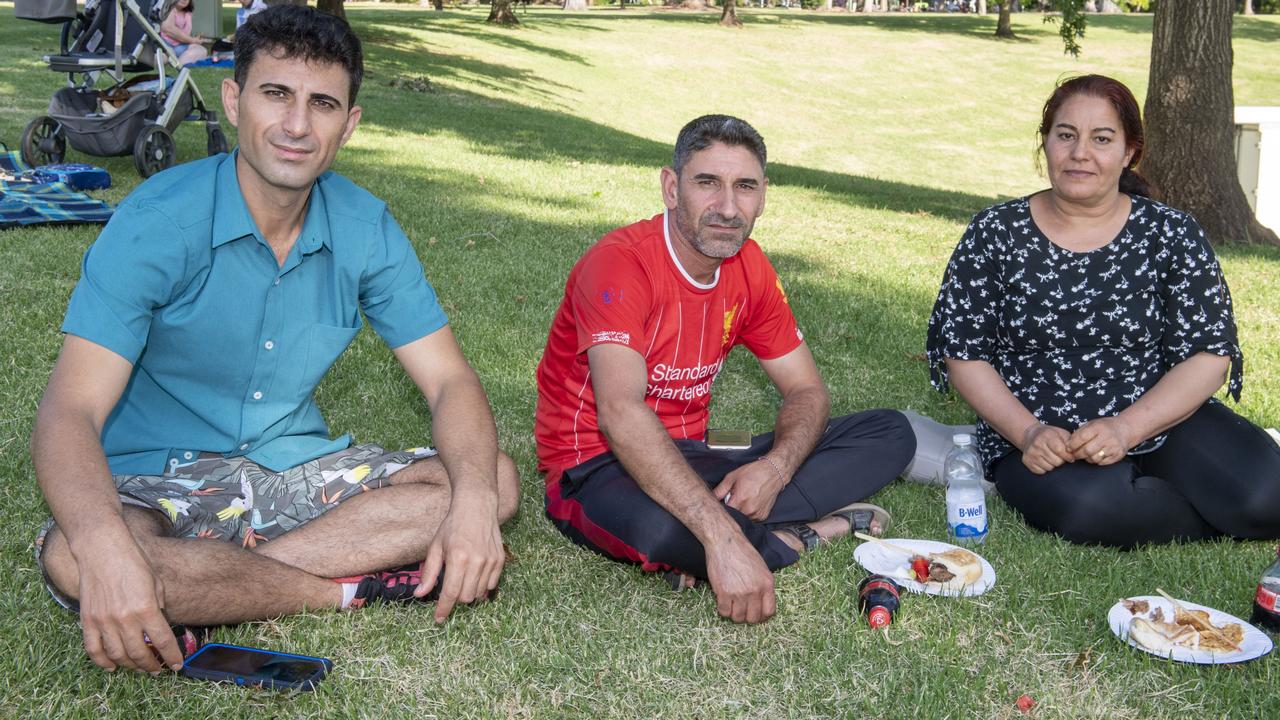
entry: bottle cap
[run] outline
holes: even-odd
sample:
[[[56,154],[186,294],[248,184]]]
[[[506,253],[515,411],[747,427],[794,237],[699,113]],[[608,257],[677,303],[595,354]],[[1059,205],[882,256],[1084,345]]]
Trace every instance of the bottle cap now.
[[[954,444],[962,446],[970,445],[971,441],[971,436],[967,433],[955,433],[952,438]]]
[[[868,622],[871,627],[877,629],[886,627],[891,624],[892,618],[891,614],[888,609],[883,606],[873,606],[868,613]]]

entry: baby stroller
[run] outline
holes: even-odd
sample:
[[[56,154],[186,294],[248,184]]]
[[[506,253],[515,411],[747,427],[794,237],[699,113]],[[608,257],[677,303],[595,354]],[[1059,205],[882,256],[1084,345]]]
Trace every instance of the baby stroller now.
[[[67,143],[77,150],[95,156],[132,155],[139,174],[145,178],[174,165],[176,148],[172,133],[183,120],[204,122],[209,156],[229,149],[215,112],[207,107],[187,68],[181,67],[174,49],[160,36],[158,26],[172,0],[85,0],[84,10],[77,13],[75,0],[16,0],[15,17],[62,24],[60,53],[42,57],[52,71],[68,74],[68,84],[53,94],[47,114],[33,119],[22,133],[20,145],[23,160],[33,166],[64,161]]]

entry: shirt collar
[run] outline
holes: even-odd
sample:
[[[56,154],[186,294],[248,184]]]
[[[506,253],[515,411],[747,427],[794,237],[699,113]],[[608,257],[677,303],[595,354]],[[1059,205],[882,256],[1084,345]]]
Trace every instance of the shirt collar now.
[[[237,147],[220,162],[217,170],[211,243],[215,248],[226,243],[251,235],[265,244],[246,205],[238,180],[236,162],[239,152]],[[296,246],[301,255],[311,254],[323,247],[332,249],[324,193],[319,190],[319,182],[314,182],[309,198],[308,209]]]

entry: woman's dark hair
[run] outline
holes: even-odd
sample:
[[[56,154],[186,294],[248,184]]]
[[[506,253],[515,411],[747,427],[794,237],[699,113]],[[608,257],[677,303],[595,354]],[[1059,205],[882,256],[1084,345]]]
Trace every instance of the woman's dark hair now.
[[[235,57],[235,81],[243,90],[251,67],[259,51],[287,59],[300,58],[306,62],[333,63],[345,68],[349,78],[349,106],[354,105],[363,74],[362,48],[360,41],[345,20],[310,7],[284,4],[272,6],[251,16],[235,33],[234,53]]]
[[[759,133],[747,122],[735,117],[724,115],[704,115],[689,122],[679,132],[673,155],[673,168],[678,176],[693,153],[707,148],[714,142],[720,142],[729,146],[743,146],[754,154],[760,163],[762,170],[766,166],[767,152],[765,144]]]
[[[1157,190],[1135,170],[1144,155],[1145,135],[1139,106],[1133,94],[1123,83],[1106,76],[1092,74],[1071,78],[1060,82],[1045,104],[1039,129],[1041,152],[1059,108],[1068,100],[1077,95],[1085,95],[1106,100],[1113,106],[1120,121],[1124,134],[1126,146],[1132,153],[1129,163],[1122,172],[1119,181],[1119,190],[1127,194],[1148,197],[1157,197]]]

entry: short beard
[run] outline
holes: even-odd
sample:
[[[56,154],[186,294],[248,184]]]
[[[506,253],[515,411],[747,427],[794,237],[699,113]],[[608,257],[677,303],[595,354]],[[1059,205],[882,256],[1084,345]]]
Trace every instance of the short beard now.
[[[682,235],[696,251],[708,257],[722,259],[726,259],[735,256],[744,244],[750,229],[745,221],[739,220],[734,223],[727,222],[722,224],[732,224],[736,227],[746,229],[736,242],[707,239],[702,236],[703,228],[700,221],[696,225],[683,208],[678,207],[676,214],[676,224]],[[719,216],[709,213],[706,217],[711,220],[723,220]]]

